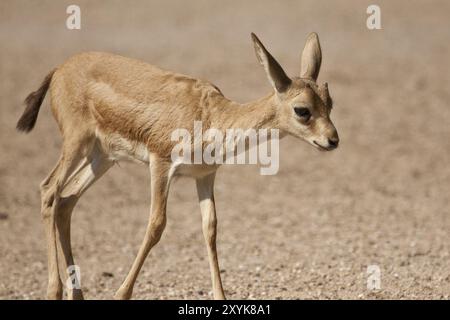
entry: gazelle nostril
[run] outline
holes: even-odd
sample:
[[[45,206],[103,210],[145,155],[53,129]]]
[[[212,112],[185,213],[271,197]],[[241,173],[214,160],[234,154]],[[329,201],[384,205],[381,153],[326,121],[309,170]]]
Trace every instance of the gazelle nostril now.
[[[337,139],[328,139],[328,142],[331,147],[337,147],[339,142],[339,140]]]

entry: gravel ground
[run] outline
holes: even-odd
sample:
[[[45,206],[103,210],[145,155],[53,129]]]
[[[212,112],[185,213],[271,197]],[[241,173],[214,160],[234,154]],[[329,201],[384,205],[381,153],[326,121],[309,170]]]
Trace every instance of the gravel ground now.
[[[35,130],[28,136],[16,133],[13,127],[23,110],[22,102],[28,93],[35,90],[48,71],[75,53],[89,50],[106,51],[140,59],[167,69],[213,81],[228,97],[244,103],[267,94],[270,88],[254,54],[249,34],[255,31],[292,76],[299,73],[299,55],[308,32],[315,31],[320,35],[323,53],[322,71],[319,80],[328,82],[335,102],[332,117],[340,133],[341,145],[336,152],[324,154],[293,138],[287,138],[281,142],[280,171],[276,176],[260,176],[257,166],[230,166],[219,169],[216,196],[219,224],[218,247],[224,285],[228,299],[448,299],[450,292],[449,247],[450,115],[449,66],[450,48],[450,1],[377,1],[382,11],[382,30],[370,31],[366,28],[366,8],[372,1],[189,1],[81,1],[77,1],[82,10],[82,30],[70,31],[65,28],[66,8],[72,1],[5,1],[0,2],[0,183],[0,299],[45,299],[47,275],[45,241],[39,209],[40,199],[38,186],[57,160],[62,142],[46,101],[42,109]],[[128,271],[143,237],[149,210],[149,175],[146,166],[124,164],[114,168],[86,193],[75,210],[73,221],[73,242],[75,258],[81,269],[85,298],[110,300]],[[168,209],[168,224],[161,241],[150,254],[136,284],[134,299],[211,299],[210,278],[194,182],[188,179],[181,179],[171,187]],[[369,265],[378,265],[381,271],[381,290],[367,291],[367,270]]]

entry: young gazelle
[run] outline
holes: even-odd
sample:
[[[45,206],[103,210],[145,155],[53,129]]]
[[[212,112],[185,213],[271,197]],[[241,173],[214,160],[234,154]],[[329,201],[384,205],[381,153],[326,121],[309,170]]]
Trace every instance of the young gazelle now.
[[[274,90],[264,98],[243,105],[229,100],[212,84],[163,70],[145,63],[115,55],[103,53],[85,53],[74,56],[61,66],[50,72],[38,90],[27,97],[25,110],[17,125],[18,130],[29,132],[34,127],[41,104],[49,87],[51,92],[51,108],[63,137],[62,153],[56,166],[41,184],[42,215],[46,228],[49,278],[47,296],[51,299],[62,299],[63,285],[69,276],[67,269],[74,264],[70,236],[70,222],[73,208],[83,193],[117,161],[130,159],[149,164],[151,176],[151,205],[149,221],[143,242],[129,273],[114,297],[121,299],[129,299],[139,272],[151,248],[159,241],[166,223],[166,203],[171,178],[178,175],[195,177],[202,218],[202,228],[206,243],[212,279],[214,299],[224,299],[216,248],[216,217],[213,188],[217,165],[193,165],[171,162],[171,151],[176,142],[171,140],[171,134],[175,129],[182,128],[192,131],[194,121],[201,120],[205,128],[215,128],[222,130],[229,128],[270,128],[279,129],[282,136],[289,134],[304,140],[320,150],[331,150],[337,148],[339,140],[337,132],[330,119],[331,102],[326,83],[320,86],[316,84],[321,62],[321,52],[318,36],[313,32],[308,38],[302,54],[300,77],[289,78],[278,63],[253,33],[252,37],[257,57],[263,67]],[[68,288],[68,299],[83,299],[81,288]]]

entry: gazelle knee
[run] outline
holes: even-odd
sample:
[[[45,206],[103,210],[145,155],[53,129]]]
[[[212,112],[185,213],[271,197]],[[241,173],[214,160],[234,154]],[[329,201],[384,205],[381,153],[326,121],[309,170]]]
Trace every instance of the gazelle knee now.
[[[54,210],[52,210],[54,202],[54,193],[49,193],[47,192],[42,194],[41,199],[42,204],[41,205],[41,211],[42,217],[44,220],[49,218],[53,216],[54,214]]]
[[[41,182],[40,186],[40,190],[42,205],[44,209],[44,203],[46,207],[47,206],[51,207],[53,203],[54,197],[54,196],[53,192],[49,192],[49,179],[45,179],[45,180]]]
[[[50,187],[45,184],[41,184],[41,209],[42,215],[44,219],[55,216],[60,210],[62,206],[67,206],[68,202],[66,205],[65,201],[60,201],[60,189],[59,184],[55,184],[55,185]]]

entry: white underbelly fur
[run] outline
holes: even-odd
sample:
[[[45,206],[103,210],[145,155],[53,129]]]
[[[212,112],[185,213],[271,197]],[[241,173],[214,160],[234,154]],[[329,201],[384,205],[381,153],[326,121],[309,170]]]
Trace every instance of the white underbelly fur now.
[[[128,161],[149,164],[150,160],[150,153],[146,145],[142,143],[128,139],[117,133],[104,133],[98,130],[96,133],[103,151],[107,154],[109,159],[115,162]],[[176,162],[172,164],[169,176],[188,176],[196,178],[205,176],[217,170],[218,165],[204,165],[184,164]]]

